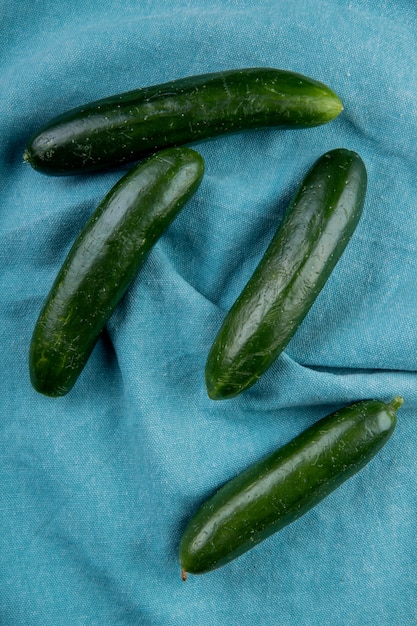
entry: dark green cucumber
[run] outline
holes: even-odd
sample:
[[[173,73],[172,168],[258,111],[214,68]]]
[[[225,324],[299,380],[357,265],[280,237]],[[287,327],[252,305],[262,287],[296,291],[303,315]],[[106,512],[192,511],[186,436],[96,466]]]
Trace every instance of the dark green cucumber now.
[[[284,349],[311,307],[343,252],[360,219],[366,194],[367,176],[363,161],[356,153],[343,149],[336,149],[325,154],[314,164],[302,182],[287,212],[258,267],[225,318],[211,349],[206,363],[206,383],[209,396],[213,399],[226,399],[237,395],[255,383]]]
[[[306,513],[344,482],[367,464],[389,439],[395,427],[396,421],[395,411],[402,405],[403,399],[398,396],[388,404],[375,400],[360,401],[324,417],[291,441],[227,483],[198,510],[188,523],[180,543],[179,554],[184,579],[187,572],[198,574],[223,566]]]
[[[340,100],[330,88],[319,82],[296,73],[270,68],[251,68],[193,76],[113,96],[73,109],[52,120],[29,140],[24,157],[36,169],[47,174],[64,175],[109,168],[141,158],[148,153],[165,147],[187,143],[226,133],[245,129],[270,126],[287,128],[308,127],[327,123],[338,115],[343,108]]]
[[[58,396],[66,394],[74,385],[98,339],[102,330],[153,246],[200,184],[204,168],[203,158],[196,152],[188,148],[171,148],[154,155],[131,170],[117,183],[100,204],[74,243],[59,273],[45,302],[34,330],[30,348],[30,377],[34,388],[45,395]]]

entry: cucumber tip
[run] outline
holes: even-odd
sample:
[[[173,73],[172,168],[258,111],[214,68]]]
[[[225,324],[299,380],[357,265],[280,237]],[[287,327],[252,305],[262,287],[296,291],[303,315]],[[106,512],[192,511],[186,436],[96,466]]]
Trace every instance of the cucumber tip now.
[[[403,405],[404,401],[403,397],[398,395],[399,396],[395,396],[391,402],[390,401],[389,405],[395,412],[397,410]]]

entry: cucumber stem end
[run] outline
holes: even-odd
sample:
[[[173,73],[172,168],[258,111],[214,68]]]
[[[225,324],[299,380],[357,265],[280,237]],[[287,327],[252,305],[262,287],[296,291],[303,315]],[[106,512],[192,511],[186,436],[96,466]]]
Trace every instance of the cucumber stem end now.
[[[404,400],[401,396],[397,396],[393,398],[393,399],[388,405],[391,409],[395,411],[399,409],[403,404]]]

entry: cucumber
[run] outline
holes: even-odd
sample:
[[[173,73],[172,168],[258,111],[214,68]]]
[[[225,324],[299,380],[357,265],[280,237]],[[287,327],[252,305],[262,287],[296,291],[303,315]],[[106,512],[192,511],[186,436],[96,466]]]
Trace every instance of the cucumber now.
[[[41,311],[32,336],[29,358],[30,376],[33,387],[39,392],[54,397],[66,394],[74,385],[97,341],[102,330],[153,246],[200,184],[204,168],[203,158],[196,152],[188,148],[171,148],[152,156],[132,169],[114,186],[95,211],[74,243],[54,283]]]
[[[228,482],[197,511],[186,527],[180,543],[179,556],[184,580],[187,573],[200,574],[223,566],[306,513],[344,482],[367,464],[389,439],[396,425],[396,410],[403,404],[403,399],[398,396],[388,404],[375,400],[361,401],[337,411],[323,418],[285,445]]]
[[[330,121],[342,111],[343,106],[337,95],[327,86],[317,81],[293,72],[270,68],[248,68],[187,77],[159,85],[143,88],[102,99],[69,111],[50,121],[29,140],[24,157],[34,168],[44,173],[55,175],[75,174],[113,167],[123,163],[133,161],[162,148],[191,142],[234,131],[267,126],[291,128],[316,126]]]
[[[346,149],[335,149],[319,158],[304,178],[287,212],[260,263],[225,318],[208,355],[205,374],[208,394],[213,400],[226,399],[236,396],[254,384],[271,365],[284,349],[311,307],[343,252],[360,219],[365,199],[367,180],[365,165],[359,155]]]

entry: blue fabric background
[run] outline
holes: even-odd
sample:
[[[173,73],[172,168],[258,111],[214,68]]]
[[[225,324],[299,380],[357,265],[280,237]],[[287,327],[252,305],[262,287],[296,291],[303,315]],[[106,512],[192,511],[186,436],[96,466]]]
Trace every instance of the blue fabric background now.
[[[413,0],[396,2],[363,0],[228,0],[121,1],[51,3],[46,0],[2,0],[0,7],[0,273],[1,409],[0,432],[0,623],[4,626],[223,626],[375,626],[406,626],[417,623],[416,481],[417,469],[417,277],[417,8]],[[199,191],[159,242],[113,318],[73,391],[61,399],[47,399],[33,391],[28,380],[27,349],[40,306],[74,238],[98,203],[125,170],[82,177],[47,178],[21,162],[26,140],[42,123],[71,107],[115,93],[202,72],[261,65],[297,70],[329,84],[344,100],[344,114],[326,127],[298,131],[260,130],[219,138],[195,145],[206,160],[206,174]],[[206,395],[203,372],[207,352],[223,318],[262,255],[302,175],[322,153],[338,146],[359,151],[369,171],[369,189],[364,216],[340,263],[285,353],[257,385],[235,400],[213,403]],[[380,454],[362,471],[305,516],[225,568],[181,582],[177,545],[189,516],[222,483],[335,408],[368,396],[389,400],[398,393],[405,397],[394,436]]]

